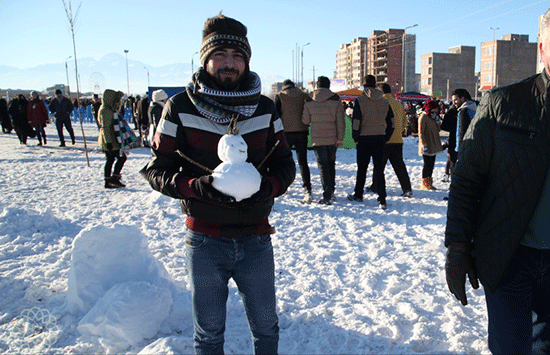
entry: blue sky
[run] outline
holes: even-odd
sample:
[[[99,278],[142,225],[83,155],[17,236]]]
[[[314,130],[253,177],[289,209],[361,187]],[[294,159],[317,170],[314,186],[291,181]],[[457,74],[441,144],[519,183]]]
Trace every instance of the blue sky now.
[[[311,80],[315,69],[315,76],[324,75],[332,78],[335,67],[335,53],[341,44],[350,42],[353,38],[370,36],[373,30],[381,30],[419,25],[407,31],[417,35],[416,68],[420,73],[420,56],[432,52],[447,52],[449,47],[460,45],[477,46],[476,55],[478,63],[480,43],[492,40],[493,32],[489,27],[497,28],[496,37],[511,33],[528,34],[531,42],[537,42],[538,17],[550,7],[550,0],[493,0],[429,1],[425,0],[407,1],[318,1],[302,0],[209,1],[167,0],[162,3],[149,0],[76,1],[72,0],[73,12],[81,4],[77,20],[76,44],[78,57],[91,57],[98,59],[111,52],[124,54],[123,49],[129,50],[128,57],[151,66],[158,66],[180,62],[190,63],[193,56],[196,69],[200,57],[193,54],[199,50],[204,20],[222,11],[225,15],[239,20],[247,26],[252,50],[251,69],[263,76],[276,75],[293,78],[293,49],[310,42],[304,49],[304,79]],[[0,0],[0,64],[21,68],[28,68],[51,63],[62,63],[73,54],[72,41],[62,0],[32,0],[10,1]]]

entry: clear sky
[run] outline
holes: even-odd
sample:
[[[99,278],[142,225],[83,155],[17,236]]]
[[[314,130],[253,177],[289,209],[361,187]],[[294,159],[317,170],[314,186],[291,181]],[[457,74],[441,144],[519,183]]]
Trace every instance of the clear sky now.
[[[537,42],[538,17],[550,7],[550,0],[469,0],[453,1],[401,0],[385,1],[351,0],[342,1],[280,0],[229,1],[211,0],[204,1],[174,0],[159,1],[149,0],[72,0],[73,13],[80,6],[77,21],[76,44],[78,57],[92,57],[97,60],[112,51],[124,55],[124,49],[129,50],[128,57],[154,67],[180,62],[190,63],[193,56],[196,69],[200,56],[195,54],[201,45],[201,32],[206,18],[214,16],[222,10],[225,15],[239,20],[247,26],[252,49],[251,68],[262,76],[273,75],[293,78],[293,51],[299,46],[311,43],[303,48],[304,80],[312,80],[315,66],[315,76],[324,75],[332,78],[335,67],[335,53],[342,44],[351,42],[353,38],[370,36],[373,30],[400,29],[417,24],[406,32],[417,34],[416,67],[419,74],[421,55],[432,52],[447,52],[449,47],[460,45],[476,46],[477,70],[479,66],[480,43],[493,40],[493,31],[488,27],[499,28],[495,33],[497,38],[509,33],[528,34],[531,42]],[[73,54],[72,40],[62,0],[0,0],[0,64],[21,68],[29,68],[43,64],[62,63]]]

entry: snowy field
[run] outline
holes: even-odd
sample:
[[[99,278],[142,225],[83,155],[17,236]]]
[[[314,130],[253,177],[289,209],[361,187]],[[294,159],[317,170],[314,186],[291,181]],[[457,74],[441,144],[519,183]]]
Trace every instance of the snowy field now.
[[[103,188],[104,155],[97,149],[97,130],[95,124],[85,124],[91,167],[87,167],[80,126],[74,125],[78,144],[60,149],[54,125],[47,126],[48,146],[36,147],[37,139],[29,139],[29,146],[20,146],[14,133],[0,136],[0,351],[4,353],[87,354],[105,353],[174,354],[193,354],[190,294],[184,257],[183,227],[184,218],[177,201],[153,192],[137,172],[149,161],[150,152],[147,148],[133,149],[122,172],[126,189],[108,190]],[[386,170],[388,210],[377,209],[376,195],[366,194],[363,203],[350,202],[345,197],[352,191],[355,178],[355,150],[338,150],[336,202],[333,206],[300,203],[303,193],[299,174],[287,193],[276,201],[270,221],[278,230],[273,237],[276,268],[277,306],[281,331],[279,349],[281,354],[468,354],[489,353],[486,343],[486,314],[483,290],[468,290],[469,305],[465,308],[449,294],[445,281],[443,233],[445,229],[447,184],[440,181],[444,172],[445,154],[438,154],[434,176],[435,192],[418,191],[423,160],[417,155],[417,138],[405,138],[404,155],[414,189],[411,199],[399,197],[401,190],[391,167]],[[225,350],[227,354],[246,354],[252,352],[250,335],[242,304],[235,285],[230,283]],[[314,186],[314,197],[321,198],[321,187],[314,153],[308,155]]]

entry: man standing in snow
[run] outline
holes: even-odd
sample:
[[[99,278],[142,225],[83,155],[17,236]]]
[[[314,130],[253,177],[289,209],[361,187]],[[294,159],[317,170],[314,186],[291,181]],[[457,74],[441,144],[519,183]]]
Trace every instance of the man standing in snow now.
[[[544,66],[543,72],[512,85],[494,89],[484,96],[464,138],[451,183],[444,245],[448,248],[446,262],[446,276],[449,289],[463,305],[467,304],[465,281],[467,274],[473,288],[479,288],[478,278],[484,287],[488,312],[488,332],[489,348],[493,354],[550,354],[550,235],[547,222],[550,211],[550,115],[549,111],[550,67],[550,9],[542,16],[539,48]]]
[[[389,160],[400,183],[403,192],[400,196],[407,197],[412,197],[412,188],[409,176],[403,158],[403,133],[408,122],[406,116],[405,110],[402,103],[393,98],[390,85],[384,82],[381,86],[385,98],[388,102],[394,115],[394,122],[395,128],[392,135],[385,145],[383,152],[383,166],[385,167],[388,160]],[[373,173],[373,183],[370,188],[371,191],[378,191]]]
[[[247,39],[247,29],[241,22],[221,14],[206,21],[200,53],[202,67],[195,73],[186,91],[171,97],[165,107],[152,144],[152,161],[141,171],[152,187],[166,195],[179,199],[186,216],[186,250],[193,306],[195,353],[200,354],[223,354],[228,282],[232,277],[239,289],[251,329],[255,354],[276,354],[278,347],[279,331],[275,300],[273,248],[270,235],[275,232],[268,220],[275,198],[283,194],[295,178],[295,164],[283,131],[283,126],[272,101],[261,94],[261,83],[258,75],[249,70],[251,48]],[[212,184],[213,178],[209,172],[222,162],[216,152],[219,140],[228,130],[228,125],[233,117],[238,117],[237,128],[248,146],[248,161],[257,167],[262,176],[261,188],[254,195],[239,202],[215,189]]]
[[[462,143],[466,132],[471,121],[475,115],[477,109],[477,105],[472,99],[468,91],[464,89],[455,89],[452,94],[452,98],[453,104],[458,108],[457,118],[456,141],[456,151],[459,152],[462,146]]]
[[[51,102],[49,106],[50,112],[55,115],[56,121],[56,126],[60,142],[60,147],[65,147],[65,141],[63,131],[63,125],[66,128],[71,138],[72,144],[75,145],[75,136],[70,118],[70,114],[74,107],[70,100],[62,95],[61,90],[57,89],[55,93],[55,98]]]
[[[321,177],[321,181],[323,188],[323,198],[318,201],[320,204],[331,205],[334,197],[336,172],[335,171],[336,156],[337,148],[342,147],[345,133],[345,119],[344,110],[339,96],[330,90],[330,80],[324,76],[320,76],[317,81],[317,85],[318,89],[313,92],[312,101],[305,103],[302,118],[303,123],[307,125],[311,124],[311,140],[315,153]]]
[[[372,75],[366,75],[364,83],[364,93],[355,99],[352,121],[353,133],[353,138],[357,145],[357,173],[354,193],[348,196],[348,200],[360,202],[362,201],[368,166],[371,158],[373,159],[373,177],[377,190],[379,206],[382,209],[386,209],[386,191],[384,173],[384,162],[383,157],[385,144],[390,138],[394,130],[393,119],[393,113],[387,100],[383,97],[384,93],[376,88],[376,78]]]
[[[288,79],[283,82],[282,91],[276,95],[275,100],[276,107],[283,123],[285,133],[289,147],[295,146],[296,154],[305,192],[304,202],[312,202],[310,172],[307,160],[307,150],[309,127],[302,122],[302,115],[304,104],[312,100],[310,96],[295,86],[294,82]]]

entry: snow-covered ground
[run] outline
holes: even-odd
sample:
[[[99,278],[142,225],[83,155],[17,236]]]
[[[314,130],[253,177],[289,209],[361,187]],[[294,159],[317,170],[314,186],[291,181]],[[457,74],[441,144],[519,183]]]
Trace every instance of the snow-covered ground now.
[[[77,145],[59,149],[54,125],[47,126],[48,146],[36,147],[36,139],[29,139],[29,146],[20,146],[14,133],[0,137],[0,351],[7,353],[136,353],[145,354],[192,353],[192,325],[189,287],[184,256],[183,228],[184,218],[177,201],[153,192],[138,173],[150,157],[149,149],[133,149],[122,172],[126,189],[104,190],[102,174],[104,156],[97,148],[97,130],[94,124],[85,124],[91,167],[87,167],[79,124],[75,126]],[[446,216],[447,183],[440,182],[444,171],[445,155],[437,156],[434,180],[437,192],[418,191],[423,160],[417,154],[417,138],[405,138],[404,154],[414,189],[412,199],[402,198],[398,181],[390,166],[386,171],[389,210],[379,210],[374,194],[366,194],[363,203],[349,202],[346,197],[353,189],[356,167],[354,150],[339,150],[337,154],[337,202],[331,206],[299,203],[302,196],[301,179],[299,174],[287,193],[276,201],[270,221],[278,229],[273,238],[276,266],[277,306],[281,328],[279,349],[281,354],[413,354],[488,353],[486,342],[486,314],[483,291],[468,289],[469,305],[465,308],[449,294],[445,281],[443,236]],[[252,347],[245,314],[235,285],[230,283],[225,350],[227,354],[252,353]],[[314,155],[311,150],[308,157],[313,177],[315,197],[321,198],[321,187]]]

